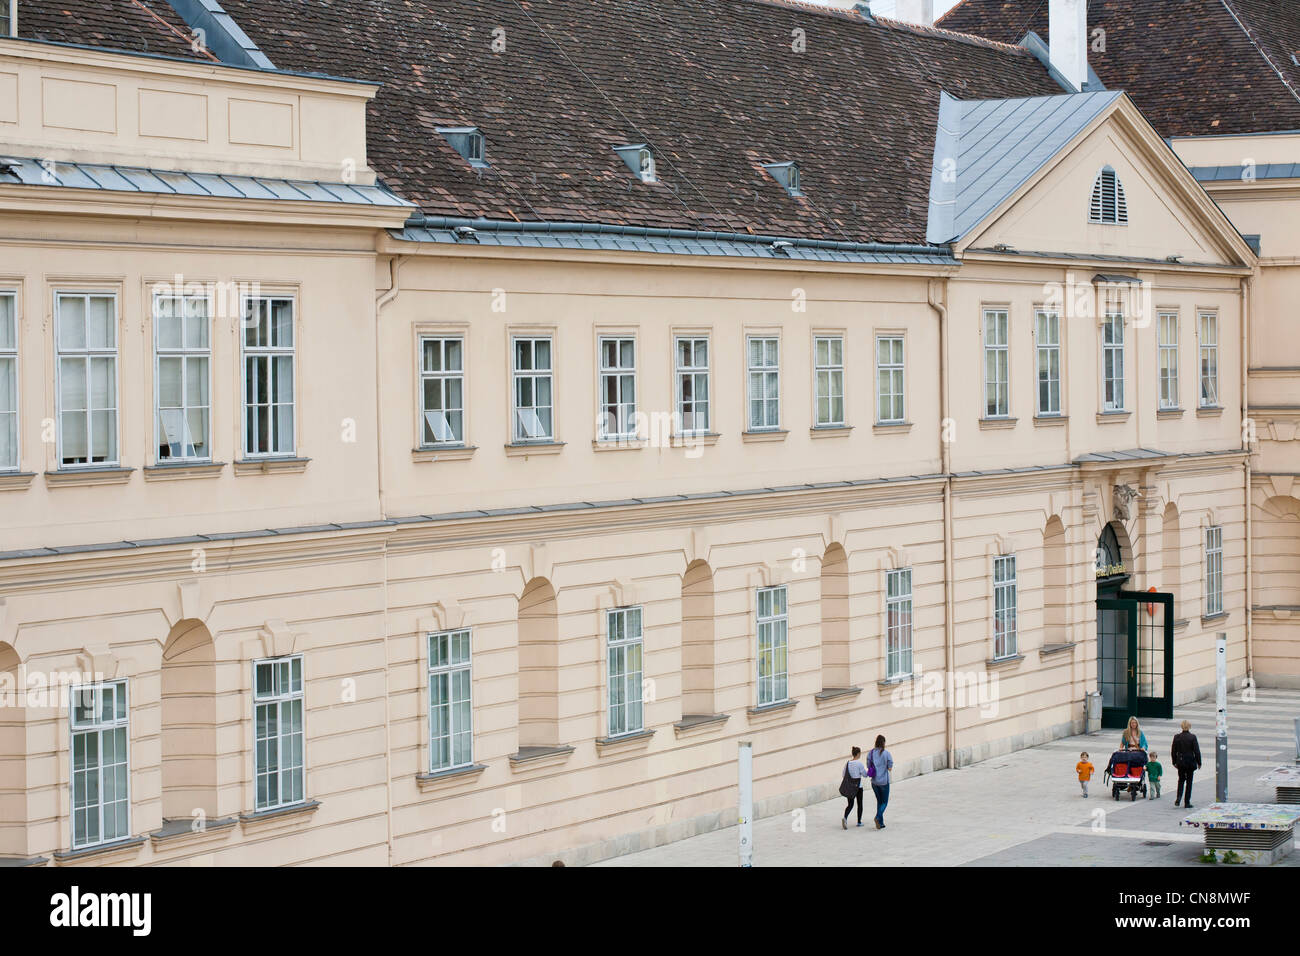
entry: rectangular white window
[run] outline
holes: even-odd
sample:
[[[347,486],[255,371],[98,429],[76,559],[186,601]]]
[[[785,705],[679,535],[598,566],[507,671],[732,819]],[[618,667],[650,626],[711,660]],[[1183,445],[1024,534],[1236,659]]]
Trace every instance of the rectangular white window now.
[[[72,688],[70,698],[72,848],[77,850],[130,837],[129,736],[127,681],[116,681]]]
[[[1207,529],[1206,533],[1205,556],[1205,591],[1206,617],[1223,613],[1223,574],[1222,527],[1215,526]]]
[[[1163,409],[1177,409],[1179,405],[1178,379],[1179,375],[1178,346],[1178,313],[1159,313],[1158,320],[1159,381],[1160,386],[1159,407]]]
[[[912,571],[909,568],[887,571],[886,616],[886,627],[887,679],[905,677],[912,673],[913,630]]]
[[[1103,322],[1103,398],[1105,411],[1119,411],[1125,409],[1125,362],[1124,319],[1122,313],[1108,312]]]
[[[1199,318],[1200,388],[1200,407],[1215,407],[1220,404],[1219,393],[1217,316],[1213,313],[1200,313]]]
[[[421,363],[420,372],[421,396],[422,446],[463,444],[465,439],[464,424],[464,383],[463,340],[459,337],[428,337],[421,339]]]
[[[1047,310],[1038,310],[1035,319],[1035,329],[1037,360],[1037,414],[1041,417],[1058,416],[1062,413],[1061,396],[1061,346],[1059,313]]]
[[[877,417],[879,423],[902,423],[905,419],[904,390],[904,339],[900,336],[879,336],[876,340]]]
[[[1006,310],[986,309],[983,314],[985,405],[984,414],[987,418],[1008,417],[1010,413],[1009,402],[1009,315]]]
[[[779,429],[779,339],[772,337],[748,337],[747,342],[748,393],[749,416],[748,421],[750,431]]]
[[[550,337],[530,337],[513,339],[513,384],[514,418],[513,438],[515,442],[554,441],[552,343]]]
[[[758,589],[757,594],[757,653],[758,705],[762,706],[788,700],[788,627],[787,592],[784,586]]]
[[[685,435],[697,435],[710,433],[711,419],[709,338],[705,337],[678,337],[675,344],[676,382],[676,395],[679,433]]]
[[[430,772],[436,772],[472,765],[473,759],[471,673],[471,632],[467,629],[430,634],[428,653],[430,752]]]
[[[996,557],[994,561],[994,650],[995,660],[1017,655],[1017,606],[1016,559],[1014,555]]]
[[[844,426],[845,422],[844,389],[843,339],[839,336],[815,336],[814,341],[815,425],[822,427]]]
[[[58,450],[60,466],[114,465],[118,463],[117,362],[117,301],[115,295],[59,293],[55,296],[58,385]]]
[[[302,656],[254,661],[255,759],[256,811],[267,810],[302,802],[305,798],[304,773],[304,708]]]
[[[259,297],[244,300],[243,362],[244,412],[244,453],[248,456],[292,456],[295,451],[295,314],[294,299],[285,297]]]
[[[17,469],[19,465],[18,388],[18,341],[16,303],[16,296],[12,293],[0,291],[0,471]]]
[[[643,651],[642,612],[640,607],[612,609],[607,612],[608,702],[608,733],[610,737],[641,731],[644,727],[642,691],[643,683]]]
[[[629,337],[600,337],[599,342],[600,368],[599,373],[599,406],[597,435],[600,440],[632,439],[636,437],[635,340]]]
[[[158,462],[211,459],[210,434],[210,327],[209,298],[203,296],[159,294],[153,296],[155,351],[156,445]]]

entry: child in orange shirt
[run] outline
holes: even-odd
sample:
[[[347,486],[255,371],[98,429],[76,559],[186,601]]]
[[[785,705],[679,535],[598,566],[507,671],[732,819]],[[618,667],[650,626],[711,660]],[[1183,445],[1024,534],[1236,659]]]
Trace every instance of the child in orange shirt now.
[[[1089,756],[1087,752],[1083,752],[1080,756],[1080,760],[1076,766],[1076,771],[1082,791],[1082,795],[1085,799],[1089,796],[1088,791],[1088,784],[1091,777],[1095,772],[1095,767],[1089,760]]]

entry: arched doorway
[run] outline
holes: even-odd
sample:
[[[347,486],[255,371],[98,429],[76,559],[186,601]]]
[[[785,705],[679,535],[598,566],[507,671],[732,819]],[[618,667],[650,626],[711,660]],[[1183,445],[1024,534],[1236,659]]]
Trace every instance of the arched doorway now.
[[[1097,688],[1102,698],[1102,727],[1123,727],[1130,716],[1172,718],[1174,597],[1169,593],[1132,589],[1132,557],[1124,527],[1114,521],[1103,528],[1097,542],[1095,568],[1097,587]]]

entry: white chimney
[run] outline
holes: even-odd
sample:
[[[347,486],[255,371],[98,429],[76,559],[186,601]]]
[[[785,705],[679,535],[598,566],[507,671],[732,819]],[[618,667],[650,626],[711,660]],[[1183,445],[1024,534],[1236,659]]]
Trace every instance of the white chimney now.
[[[895,0],[893,19],[924,26],[932,26],[935,20],[934,11],[935,4],[933,0]],[[887,12],[881,15],[888,16]]]
[[[1051,65],[1075,91],[1081,91],[1088,75],[1087,54],[1087,0],[1050,0],[1049,13],[1049,55]]]

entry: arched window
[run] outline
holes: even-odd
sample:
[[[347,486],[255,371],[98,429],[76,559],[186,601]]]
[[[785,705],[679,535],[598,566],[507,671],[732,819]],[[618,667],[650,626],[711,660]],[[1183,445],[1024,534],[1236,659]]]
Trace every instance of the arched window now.
[[[1128,224],[1128,214],[1126,196],[1123,186],[1113,168],[1106,165],[1098,174],[1093,185],[1090,207],[1090,221],[1094,223],[1113,224]]]
[[[681,583],[682,647],[682,715],[684,720],[689,717],[710,716],[715,715],[714,580],[710,566],[703,561],[695,561],[686,570]]]

